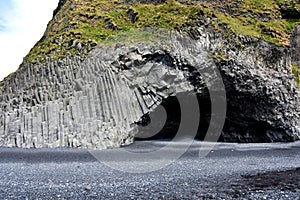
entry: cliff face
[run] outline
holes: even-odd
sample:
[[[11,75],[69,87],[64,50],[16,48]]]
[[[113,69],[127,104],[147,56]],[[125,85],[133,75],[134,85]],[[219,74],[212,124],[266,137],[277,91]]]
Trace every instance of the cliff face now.
[[[45,35],[28,56],[18,71],[1,83],[0,98],[0,139],[2,146],[33,147],[55,147],[108,148],[132,143],[139,126],[143,121],[149,122],[148,115],[162,105],[173,114],[179,106],[169,99],[178,94],[196,94],[200,103],[201,118],[197,138],[204,138],[213,115],[223,115],[215,112],[211,107],[212,103],[211,94],[222,94],[221,88],[208,86],[206,80],[210,80],[213,86],[215,76],[210,70],[214,68],[219,71],[226,91],[227,110],[225,123],[220,140],[231,142],[261,142],[292,141],[300,139],[300,93],[292,73],[290,48],[278,46],[250,36],[242,36],[225,28],[216,32],[216,27],[209,15],[198,10],[197,19],[190,21],[190,25],[184,25],[179,29],[157,29],[153,27],[140,28],[138,32],[130,30],[116,34],[119,25],[112,20],[104,19],[107,30],[115,28],[111,37],[98,43],[91,40],[85,42],[85,38],[74,39],[59,35],[60,49],[56,48],[44,55],[46,42],[53,36],[54,46],[56,41],[53,32],[60,26],[57,21],[62,18],[62,11],[69,12],[85,6],[79,1],[61,1],[53,19],[49,24]],[[129,24],[138,23],[138,9],[123,7]],[[166,129],[167,135],[162,131],[156,138],[170,137],[170,132],[177,132],[172,128],[177,127],[180,121],[171,119],[170,127]],[[67,52],[65,58],[56,59],[55,55],[59,50]],[[41,53],[40,61],[32,59],[39,49]],[[157,6],[166,6],[164,1],[156,1]],[[69,47],[64,46],[64,41],[68,41]],[[96,16],[90,17],[91,24]],[[90,1],[95,4],[103,1]],[[121,5],[130,5],[130,1]],[[80,16],[84,13],[76,13]]]

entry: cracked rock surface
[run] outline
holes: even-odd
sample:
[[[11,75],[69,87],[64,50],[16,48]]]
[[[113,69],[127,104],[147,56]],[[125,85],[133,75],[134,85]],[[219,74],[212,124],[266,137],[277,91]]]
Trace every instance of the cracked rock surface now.
[[[154,111],[163,100],[182,92],[196,93],[200,98],[209,99],[209,95],[205,91],[207,87],[205,80],[213,80],[215,76],[211,73],[211,69],[216,67],[220,73],[226,90],[227,100],[227,111],[225,125],[222,134],[221,140],[229,142],[258,142],[293,141],[300,138],[300,111],[299,90],[291,74],[291,55],[287,50],[264,42],[241,37],[242,46],[231,45],[220,35],[200,26],[176,33],[158,43],[119,44],[113,47],[97,47],[84,59],[76,56],[56,61],[49,59],[46,64],[26,64],[13,75],[1,82],[0,99],[0,141],[2,146],[15,147],[71,147],[100,149],[120,146],[132,143],[136,132],[137,123],[148,113]],[[220,46],[229,46],[221,51],[228,57],[224,58],[219,58]],[[218,92],[220,88],[212,88],[212,92]],[[200,107],[210,107],[203,103]],[[209,124],[209,116],[205,121]],[[201,133],[196,137],[201,138]]]

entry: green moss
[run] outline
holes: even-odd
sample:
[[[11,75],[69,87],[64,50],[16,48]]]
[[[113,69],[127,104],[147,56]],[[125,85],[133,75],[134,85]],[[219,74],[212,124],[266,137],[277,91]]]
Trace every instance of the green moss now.
[[[259,31],[258,27],[254,26],[256,25],[252,23],[247,23],[248,20],[250,20],[243,17],[236,18],[229,16],[231,15],[227,15],[220,13],[216,13],[217,18],[221,21],[216,23],[221,24],[228,25],[229,28],[234,32],[241,35],[245,35],[257,37],[261,35],[259,32]]]
[[[274,13],[279,12],[279,7],[277,1],[269,0],[258,1],[254,0],[245,0],[240,9],[241,15],[237,16],[233,16],[218,12],[216,14],[221,23],[227,25],[234,32],[241,35],[245,35],[255,37],[261,37],[268,42],[274,43],[279,46],[290,46],[290,36],[293,32],[295,28],[299,23],[300,19],[289,20],[285,19],[281,19],[278,14],[274,15]],[[246,12],[250,13],[254,14],[271,18],[270,20],[266,21],[262,19],[255,17],[246,17],[242,14]]]
[[[56,29],[49,27],[49,36],[46,40],[38,44],[33,48],[28,56],[28,60],[31,62],[36,62],[43,59],[47,56],[51,55],[55,59],[78,53],[72,45],[76,41],[86,45],[89,47],[89,44],[98,44],[98,45],[110,43],[115,36],[120,35],[119,41],[126,35],[133,36],[133,33],[138,33],[146,27],[166,29],[167,30],[179,29],[183,26],[191,25],[196,22],[198,13],[201,10],[199,6],[190,7],[174,1],[169,1],[165,4],[157,6],[149,4],[139,4],[132,6],[125,6],[118,1],[114,1],[114,7],[107,1],[94,1],[92,2],[82,2],[83,5],[78,6],[74,11],[63,17],[56,24],[52,24],[49,26],[56,26]],[[138,13],[138,19],[135,23],[131,23],[130,19],[127,13],[131,9]],[[153,36],[149,38],[150,35],[142,31],[144,33],[136,35],[142,40],[153,39]],[[113,29],[108,29],[108,20],[117,28]],[[60,23],[65,23],[64,27]],[[106,41],[109,37],[111,41]],[[130,31],[126,34],[124,33]]]
[[[171,32],[168,32],[164,29],[153,29],[149,30],[137,29],[128,29],[130,30],[121,31],[119,34],[112,36],[109,37],[100,44],[103,45],[107,47],[109,47],[113,46],[118,43],[127,44],[129,45],[139,43],[148,43],[153,44],[161,42],[161,40],[168,41],[168,37],[170,33]]]
[[[258,16],[269,16],[272,18],[277,18],[280,14],[278,2],[277,2],[273,0],[244,0],[242,6],[241,4],[241,8],[239,9],[241,13],[250,13],[255,14]]]
[[[239,1],[237,0],[222,2],[203,3],[190,0],[186,0],[184,4],[173,0],[169,0],[164,4],[159,5],[145,4],[140,3],[129,5],[120,0],[109,1],[107,0],[87,1],[79,0],[69,0],[58,13],[55,18],[49,24],[46,32],[44,41],[37,44],[31,51],[27,57],[28,61],[33,63],[49,57],[56,59],[78,54],[81,50],[78,46],[79,42],[85,49],[90,50],[96,45],[111,45],[115,42],[140,41],[146,42],[147,40],[152,41],[159,37],[155,34],[144,31],[145,27],[150,27],[153,29],[163,29],[167,32],[176,29],[192,25],[198,20],[199,13],[204,13],[211,17],[215,15],[217,19],[214,23],[216,30],[221,30],[224,24],[233,32],[240,35],[246,35],[254,37],[262,37],[267,41],[278,45],[289,46],[289,37],[300,20],[285,20],[280,18],[280,6],[284,4],[290,5],[295,9],[299,4],[293,4],[291,0],[249,0]],[[131,23],[128,13],[129,9],[137,13],[137,18],[135,23]],[[235,14],[227,15],[227,8],[233,8],[230,12]],[[238,2],[240,6],[233,6]]]
[[[232,57],[231,59],[225,52],[218,53],[220,52],[214,52],[213,57],[215,60],[221,63],[227,63],[231,61],[232,61]]]
[[[295,78],[296,81],[299,87],[300,87],[300,70],[298,66],[299,65],[293,64],[292,67],[292,73],[294,74]]]

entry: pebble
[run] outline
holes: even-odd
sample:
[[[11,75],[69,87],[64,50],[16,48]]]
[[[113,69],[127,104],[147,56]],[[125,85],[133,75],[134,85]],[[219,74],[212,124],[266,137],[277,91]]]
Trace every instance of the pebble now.
[[[89,191],[93,188],[89,185],[87,185],[85,188],[85,190]]]

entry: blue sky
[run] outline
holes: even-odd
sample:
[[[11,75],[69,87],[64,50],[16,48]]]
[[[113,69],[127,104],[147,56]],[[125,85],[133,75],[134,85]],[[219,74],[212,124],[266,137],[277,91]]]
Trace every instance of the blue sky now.
[[[5,15],[7,11],[11,10],[13,6],[13,2],[10,0],[1,0],[0,3],[0,31],[5,31],[5,24],[6,24],[4,20],[5,20]]]
[[[46,28],[47,24],[52,17],[53,11],[57,6],[59,0],[0,0],[0,80],[1,80],[13,71],[17,70],[23,59],[30,50],[34,45],[42,36]]]

